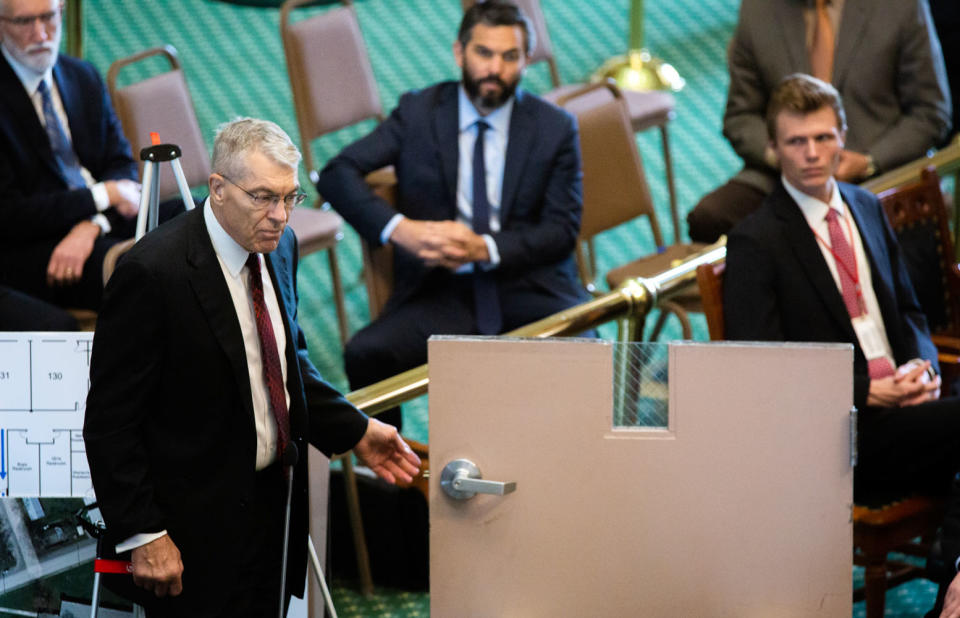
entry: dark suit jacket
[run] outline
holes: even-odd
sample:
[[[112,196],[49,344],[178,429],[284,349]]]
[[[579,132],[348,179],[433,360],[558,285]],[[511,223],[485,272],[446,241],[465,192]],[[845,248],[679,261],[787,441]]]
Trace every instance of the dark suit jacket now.
[[[317,185],[319,191],[368,243],[378,246],[382,229],[397,211],[418,220],[455,220],[458,161],[458,83],[446,81],[423,90],[404,94],[390,117],[367,136],[347,147],[323,169]],[[496,271],[498,278],[523,277],[532,284],[557,291],[575,299],[582,295],[572,256],[579,230],[582,201],[580,158],[576,122],[571,115],[532,95],[518,90],[511,118],[501,200],[501,231],[493,235],[502,261]],[[417,290],[429,271],[418,258],[398,250],[395,259],[395,288],[390,303],[399,303]],[[396,209],[374,195],[364,181],[365,174],[388,165],[394,165],[398,180]]]
[[[858,343],[848,312],[820,249],[800,209],[779,182],[761,208],[739,224],[729,233],[724,281],[724,319],[727,339],[736,340],[818,342],[848,342],[854,345],[854,402],[861,410],[865,406],[869,383],[866,359]],[[931,361],[938,370],[937,354],[902,260],[899,247],[879,202],[873,194],[852,185],[839,183],[841,195],[852,213],[870,264],[871,279],[897,366],[917,357]]]
[[[60,175],[45,131],[28,96],[10,65],[0,55],[0,222],[1,251],[8,251],[11,243],[61,238],[79,221],[90,218],[97,212],[90,191],[85,189],[69,190]],[[80,163],[99,181],[124,178],[137,180],[137,168],[101,78],[92,64],[61,54],[53,72],[68,118],[72,138]]]
[[[879,171],[886,171],[919,157],[946,138],[951,121],[950,95],[940,45],[933,27],[927,0],[845,0],[839,29],[832,82],[843,98],[849,129],[845,145],[852,150],[872,154]],[[739,20],[729,48],[730,83],[723,125],[724,134],[748,168],[736,178],[771,191],[777,178],[764,160],[764,149],[768,140],[764,117],[770,94],[784,76],[796,72],[811,73],[802,11],[807,0],[743,0],[740,6]]]
[[[138,533],[167,529],[183,555],[185,594],[210,595],[235,577],[236,553],[243,539],[238,537],[235,513],[248,507],[253,488],[256,438],[245,352],[237,315],[203,220],[200,207],[152,231],[129,252],[109,281],[99,316],[91,363],[91,386],[87,401],[84,436],[95,491],[112,540],[119,541]],[[322,379],[308,358],[304,335],[297,323],[297,248],[294,234],[287,228],[277,249],[265,258],[284,315],[291,431],[301,456],[296,470],[288,577],[291,591],[301,590],[305,575],[307,522],[307,440],[328,454],[349,450],[362,437],[368,420]]]

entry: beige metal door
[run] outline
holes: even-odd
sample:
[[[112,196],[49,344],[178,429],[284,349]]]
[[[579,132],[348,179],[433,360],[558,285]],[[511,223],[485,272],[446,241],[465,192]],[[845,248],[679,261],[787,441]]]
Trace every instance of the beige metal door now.
[[[581,340],[528,341],[472,338],[435,338],[430,341],[431,555],[431,616],[438,618],[470,616],[727,616],[734,617],[851,616],[851,495],[849,414],[852,398],[850,346],[822,345],[677,344],[669,349],[669,424],[665,429],[612,429],[613,343]],[[442,468],[460,458],[474,463],[485,481],[516,482],[515,491],[501,495],[478,494],[468,499],[453,499],[441,489]],[[476,490],[462,471],[460,489]]]

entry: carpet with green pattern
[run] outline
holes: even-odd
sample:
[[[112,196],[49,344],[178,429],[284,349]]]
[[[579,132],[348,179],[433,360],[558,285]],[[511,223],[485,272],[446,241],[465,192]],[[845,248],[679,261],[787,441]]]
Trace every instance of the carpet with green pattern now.
[[[212,0],[88,0],[84,2],[85,54],[104,74],[112,61],[148,47],[169,43],[178,48],[208,146],[218,124],[241,114],[272,119],[299,140],[279,33],[279,10],[235,5]],[[683,214],[703,195],[739,169],[739,161],[719,132],[727,84],[724,52],[737,18],[738,0],[671,0],[646,3],[646,45],[658,56],[672,63],[686,80],[686,88],[677,95],[676,118],[670,126],[678,198]],[[390,111],[403,91],[459,76],[450,51],[460,14],[460,0],[356,0],[355,4],[385,110]],[[541,0],[564,83],[584,81],[603,60],[626,49],[629,0]],[[339,387],[346,387],[326,259],[316,254],[304,258],[299,275],[301,298],[299,312],[313,360],[325,376]],[[349,584],[334,587],[334,599],[340,616],[429,616],[429,595],[381,589],[371,598],[360,597]],[[600,272],[655,249],[647,223],[633,222],[599,236],[597,243]],[[338,250],[352,329],[356,330],[369,320],[362,280],[359,242],[350,229]],[[637,136],[661,224],[669,241],[672,236],[659,138],[653,131]],[[888,594],[887,616],[921,616],[931,603],[936,589],[927,581],[901,586]],[[314,144],[318,165],[371,128],[370,123],[325,137]],[[426,440],[426,404],[419,400],[405,406],[406,426],[414,438]],[[523,85],[537,93],[551,87],[545,65],[529,69]],[[149,62],[129,68],[121,76],[121,83],[138,80],[161,69]],[[707,338],[702,320],[695,323],[697,339]],[[679,337],[679,329],[671,324],[668,336]],[[855,606],[854,616],[863,616],[862,603]],[[301,182],[309,186],[305,172]]]

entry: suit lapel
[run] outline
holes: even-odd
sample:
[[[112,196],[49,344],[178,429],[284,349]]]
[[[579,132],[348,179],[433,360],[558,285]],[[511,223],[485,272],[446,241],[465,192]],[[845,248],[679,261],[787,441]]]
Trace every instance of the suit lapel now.
[[[805,67],[804,72],[808,73],[812,71],[806,45],[803,11],[804,2],[800,0],[794,0],[783,3],[783,7],[778,13],[778,25],[785,49],[789,57],[788,66]]]
[[[535,141],[535,135],[532,129],[535,125],[534,120],[529,117],[531,111],[526,99],[526,94],[519,88],[515,96],[515,101],[510,121],[509,134],[504,167],[503,184],[501,194],[500,219],[502,228],[508,217],[509,211],[515,199],[520,180],[523,176],[524,170]]]
[[[447,203],[451,205],[451,210],[447,215],[452,218],[456,216],[456,198],[458,171],[459,147],[459,121],[457,87],[454,82],[448,87],[438,89],[433,123],[435,135],[436,150],[448,198]]]
[[[54,159],[49,139],[40,121],[33,103],[16,74],[4,57],[0,54],[0,95],[9,111],[8,118],[15,119],[15,129],[21,132],[19,137],[30,145],[30,149],[37,153],[42,161],[53,173],[56,178],[62,178],[59,167]]]
[[[851,212],[856,223],[870,270],[872,287],[889,337],[892,332],[892,325],[887,324],[886,316],[897,314],[893,281],[891,280],[892,273],[889,268],[877,268],[878,258],[887,254],[884,248],[885,241],[880,228],[865,219],[865,214],[859,202],[854,199],[852,194],[841,187],[841,193]]]
[[[859,0],[845,0],[840,25],[837,48],[836,46],[832,83],[840,89],[855,60],[855,51],[861,47],[861,39],[865,32],[867,23],[870,17],[867,6]]]
[[[244,344],[236,311],[219,262],[216,256],[203,220],[203,209],[210,206],[206,205],[183,215],[193,217],[189,228],[187,260],[189,282],[206,317],[209,325],[230,364],[241,392],[240,396],[250,422],[254,422],[251,391]]]
[[[814,289],[842,330],[847,333],[851,340],[856,340],[849,314],[844,303],[843,298],[827,265],[817,241],[800,209],[782,186],[778,184],[772,196],[774,209],[778,217],[783,221],[785,237],[801,267],[806,273]]]

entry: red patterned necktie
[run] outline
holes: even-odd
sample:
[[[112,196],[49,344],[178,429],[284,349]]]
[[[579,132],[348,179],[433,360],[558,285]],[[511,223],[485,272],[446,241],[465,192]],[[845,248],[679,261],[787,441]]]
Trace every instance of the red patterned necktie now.
[[[255,319],[260,342],[261,358],[271,406],[278,428],[278,459],[282,461],[284,450],[289,440],[289,416],[287,407],[280,360],[273,328],[264,297],[259,256],[255,253],[251,253],[246,262],[249,272],[250,287],[254,305]]]
[[[838,220],[839,216],[837,210],[830,207],[826,216],[832,252],[836,262],[837,270],[841,283],[841,290],[844,301],[851,319],[859,317],[867,312],[862,304],[856,283],[851,275],[856,272],[856,262],[853,249],[844,235]],[[894,375],[895,371],[894,367],[886,357],[878,357],[868,361],[868,372],[872,380]]]

